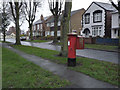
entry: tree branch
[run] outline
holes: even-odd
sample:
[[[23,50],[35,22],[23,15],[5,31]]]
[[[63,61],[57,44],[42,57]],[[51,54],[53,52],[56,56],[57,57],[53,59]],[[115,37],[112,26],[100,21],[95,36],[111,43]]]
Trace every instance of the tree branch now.
[[[21,2],[19,6],[19,9],[22,7],[23,3]]]
[[[16,18],[14,12],[13,6],[12,2],[9,2],[11,9],[11,10],[14,20],[16,20]]]
[[[119,10],[118,6],[111,0],[109,0],[114,7],[118,10]]]

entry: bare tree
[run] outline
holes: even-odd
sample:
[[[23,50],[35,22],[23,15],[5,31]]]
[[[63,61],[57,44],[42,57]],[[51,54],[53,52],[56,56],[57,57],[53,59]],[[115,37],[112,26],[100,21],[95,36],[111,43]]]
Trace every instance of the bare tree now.
[[[5,41],[6,33],[6,28],[10,25],[9,16],[8,11],[7,13],[8,9],[8,3],[7,2],[3,2],[2,5],[2,21],[1,25],[3,36],[3,40],[5,43],[6,39]]]
[[[48,0],[50,10],[54,17],[54,38],[53,43],[57,43],[58,42],[57,38],[58,24],[58,20],[61,13],[62,6],[63,2],[63,0]]]
[[[11,10],[12,15],[15,22],[16,32],[16,43],[14,44],[19,45],[21,45],[20,38],[20,27],[19,22],[20,16],[20,12],[22,8],[23,4],[22,2],[18,2],[15,0],[11,1],[13,2],[9,2]]]
[[[41,6],[41,1],[39,2],[35,2],[32,0],[28,0],[30,1],[24,2],[24,6],[25,10],[24,11],[25,17],[29,24],[30,35],[30,39],[33,40],[33,33],[32,29],[33,23],[35,19],[35,15],[37,10],[37,8]]]
[[[66,57],[68,54],[68,36],[67,35],[70,29],[70,25],[69,27],[70,23],[69,25],[71,13],[72,4],[72,0],[69,0],[69,3],[68,0],[66,0],[65,3],[65,8],[62,21],[62,27],[61,40],[61,49],[60,56],[62,56]]]
[[[112,4],[117,10],[119,15],[118,16],[119,22],[118,20],[119,24],[119,28],[118,30],[119,36],[119,47],[118,47],[120,50],[120,0],[118,0],[118,5],[117,5],[111,0],[110,1]]]

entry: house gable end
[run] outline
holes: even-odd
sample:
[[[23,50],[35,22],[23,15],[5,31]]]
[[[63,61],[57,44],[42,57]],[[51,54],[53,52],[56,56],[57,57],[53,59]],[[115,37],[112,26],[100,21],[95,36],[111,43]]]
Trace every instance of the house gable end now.
[[[97,4],[98,3],[92,2],[91,4],[83,14],[84,16],[85,13],[89,13],[86,11],[89,11],[92,6],[93,5],[97,5],[95,6],[101,8],[101,9],[106,11],[106,9]],[[97,10],[98,10],[98,9],[97,8]]]

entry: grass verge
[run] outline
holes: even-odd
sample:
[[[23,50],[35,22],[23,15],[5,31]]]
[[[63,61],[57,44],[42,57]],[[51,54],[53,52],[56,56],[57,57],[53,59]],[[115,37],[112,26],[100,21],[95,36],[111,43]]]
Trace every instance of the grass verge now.
[[[114,64],[110,62],[101,61],[93,59],[85,58],[81,57],[77,57],[77,65],[76,67],[72,67],[68,68],[71,69],[75,71],[81,72],[90,76],[99,80],[100,80],[110,83],[114,85],[118,85],[118,81],[120,77],[119,75],[118,77],[118,65],[116,64]],[[67,62],[67,58],[63,57],[59,57],[55,55],[59,53],[58,51],[57,51],[45,49],[38,48],[29,46],[23,46],[19,45],[21,46],[12,46],[15,48],[25,52],[29,54],[35,55],[43,58],[48,59],[54,62],[61,64],[66,64]]]
[[[48,71],[45,70],[34,64],[33,63],[26,60],[20,56],[13,52],[5,48],[1,49],[3,50],[2,59],[2,87],[5,88],[56,88],[63,87],[70,84],[70,82],[66,80],[61,79],[57,76]]]
[[[114,51],[118,51],[118,46],[106,45],[93,44],[85,44],[85,48],[93,49],[102,50]],[[60,45],[62,44],[59,42],[55,44]]]
[[[31,40],[33,41],[29,40],[27,40],[25,41],[32,42],[39,42],[37,43],[47,42],[51,40]]]
[[[11,43],[6,41],[4,42],[4,41],[0,41],[1,43]]]
[[[0,45],[0,89],[2,90],[2,47]]]
[[[115,46],[105,45],[91,44],[85,44],[85,48],[95,49],[104,50],[113,51],[117,51],[118,47],[119,46]]]

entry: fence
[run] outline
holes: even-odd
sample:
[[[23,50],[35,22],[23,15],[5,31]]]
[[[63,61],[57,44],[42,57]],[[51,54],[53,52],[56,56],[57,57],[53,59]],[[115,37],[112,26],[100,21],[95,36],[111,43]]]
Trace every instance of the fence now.
[[[100,44],[113,45],[118,45],[119,43],[119,39],[115,39],[107,38],[96,38],[96,44]]]
[[[107,38],[96,38],[90,37],[88,38],[84,38],[85,42],[85,43],[90,44],[99,44],[112,45],[118,45],[119,43],[119,39],[115,39]]]

